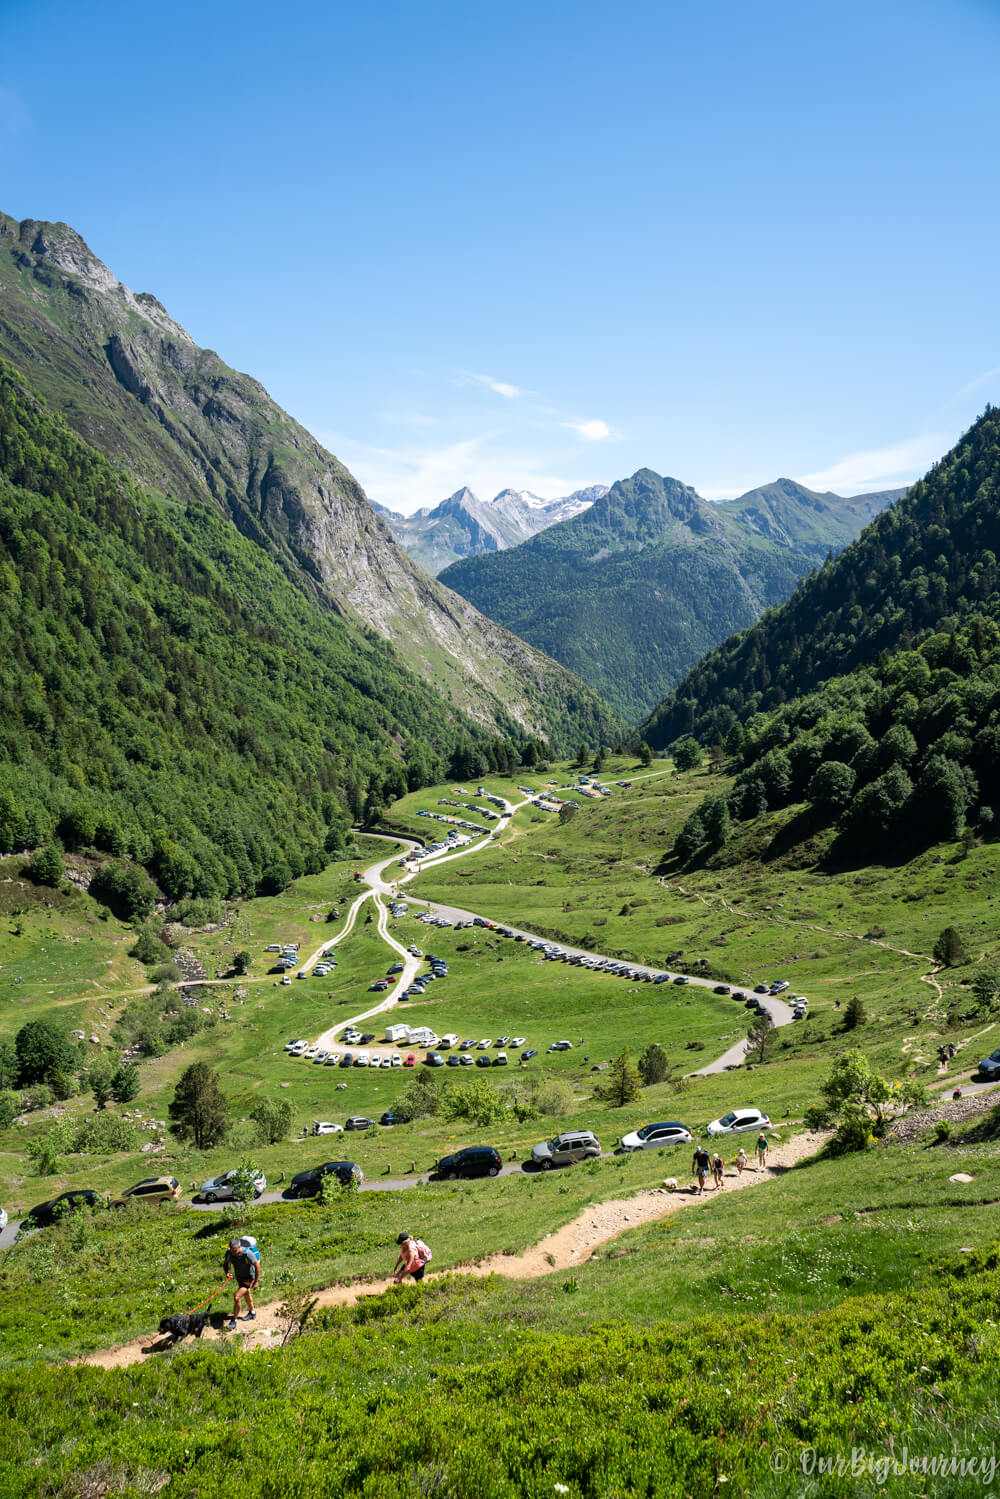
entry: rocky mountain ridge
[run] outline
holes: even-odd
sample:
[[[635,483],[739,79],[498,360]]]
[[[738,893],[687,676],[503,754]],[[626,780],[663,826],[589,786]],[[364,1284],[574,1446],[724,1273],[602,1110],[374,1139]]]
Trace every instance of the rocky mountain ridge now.
[[[70,226],[0,216],[0,350],[77,432],[145,485],[178,503],[213,502],[249,539],[276,552],[320,606],[348,613],[392,643],[410,667],[479,723],[549,736],[608,737],[615,733],[614,717],[568,673],[424,574],[397,543],[351,473],[269,397],[260,382],[229,367],[214,351],[200,348],[153,296],[126,288]]]
[[[896,492],[849,498],[819,494],[785,478],[728,502],[709,503],[689,484],[644,468],[613,485],[584,512],[543,531],[513,549],[466,558],[445,570],[441,579],[483,611],[569,666],[611,701],[627,717],[641,718],[712,645],[754,622],[765,609],[787,599],[799,580],[858,534],[870,514],[890,503]]]
[[[481,501],[466,485],[435,507],[422,507],[408,517],[376,506],[405,550],[428,571],[437,574],[459,558],[509,549],[550,526],[581,513],[607,492],[607,486],[593,485],[549,502],[529,491],[502,490],[489,501]]]

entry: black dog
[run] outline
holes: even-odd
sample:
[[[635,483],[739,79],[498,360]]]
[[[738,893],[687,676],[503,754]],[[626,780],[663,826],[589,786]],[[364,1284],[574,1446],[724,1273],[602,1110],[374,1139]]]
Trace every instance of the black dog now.
[[[167,1316],[161,1319],[159,1326],[159,1333],[170,1340],[168,1347],[190,1335],[199,1339],[206,1325],[218,1330],[222,1328],[227,1319],[224,1313],[214,1312],[199,1312]]]

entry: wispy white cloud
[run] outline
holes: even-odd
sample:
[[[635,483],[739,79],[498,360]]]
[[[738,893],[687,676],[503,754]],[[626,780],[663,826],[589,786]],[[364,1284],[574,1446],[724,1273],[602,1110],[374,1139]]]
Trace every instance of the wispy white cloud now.
[[[976,392],[992,382],[996,382],[1000,376],[1000,366],[996,366],[974,378],[966,384],[945,403],[947,407],[960,403]]]
[[[812,489],[851,493],[872,489],[893,487],[914,481],[947,449],[950,440],[941,434],[929,433],[877,449],[860,451],[850,454],[825,468],[808,474],[797,476],[799,481]]]
[[[317,432],[318,439],[350,467],[370,498],[400,513],[410,514],[420,507],[433,507],[466,484],[480,499],[489,500],[506,487],[525,490],[546,499],[560,498],[587,484],[602,481],[602,475],[571,475],[547,460],[559,457],[512,446],[508,434],[493,431],[441,446],[405,445],[397,447],[365,445],[333,432]]]
[[[522,389],[512,384],[497,380],[490,376],[482,374],[468,373],[465,377],[490,389],[496,394],[508,399],[515,399],[526,393]]]
[[[592,419],[581,422],[564,422],[562,425],[578,433],[584,440],[592,442],[607,440],[613,436],[612,430],[605,421],[598,419]]]

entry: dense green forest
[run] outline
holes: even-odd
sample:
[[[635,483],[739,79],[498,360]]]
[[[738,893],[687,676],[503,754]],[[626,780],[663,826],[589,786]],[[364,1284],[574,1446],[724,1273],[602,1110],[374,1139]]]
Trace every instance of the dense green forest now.
[[[56,837],[69,849],[93,848],[146,866],[168,897],[246,892],[321,866],[327,851],[339,848],[345,824],[408,788],[439,778],[450,766],[518,761],[521,745],[485,736],[411,674],[386,642],[319,607],[270,554],[247,540],[210,503],[169,504],[150,496],[79,439],[30,392],[13,368],[0,364],[0,851],[34,847]]]
[[[928,636],[915,650],[881,655],[873,665],[833,680],[768,714],[759,714],[731,729],[726,745],[740,770],[730,791],[704,800],[688,818],[675,843],[675,852],[685,861],[714,854],[733,837],[736,824],[794,804],[807,803],[795,832],[803,839],[825,829],[835,829],[834,857],[897,858],[969,830],[971,836],[991,834],[1000,797],[1000,623],[978,614],[960,626]]]
[[[856,532],[857,502],[843,501],[841,510],[789,481],[723,505],[710,505],[688,486],[645,469],[617,483],[585,513],[551,527],[515,548],[462,559],[443,571],[439,578],[485,613],[576,672],[633,723],[642,718],[684,671],[717,641],[751,624],[765,607],[787,597],[803,575]]]
[[[848,548],[799,585],[789,602],[765,614],[757,624],[709,653],[652,714],[640,733],[653,747],[663,747],[690,733],[705,743],[754,715],[812,691],[825,680],[876,660],[881,653],[908,649],[928,631],[939,631],[975,613],[1000,616],[997,557],[1000,552],[1000,412],[991,406],[958,444],[907,495],[877,517]]]

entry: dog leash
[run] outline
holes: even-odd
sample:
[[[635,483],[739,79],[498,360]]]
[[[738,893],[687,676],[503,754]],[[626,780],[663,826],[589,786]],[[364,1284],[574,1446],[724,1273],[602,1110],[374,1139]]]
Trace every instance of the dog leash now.
[[[223,1290],[228,1282],[233,1278],[230,1273],[221,1285],[213,1291],[207,1299],[201,1303],[196,1304],[196,1306],[191,1308],[186,1315],[189,1315],[203,1307],[209,1305],[212,1300]]]

